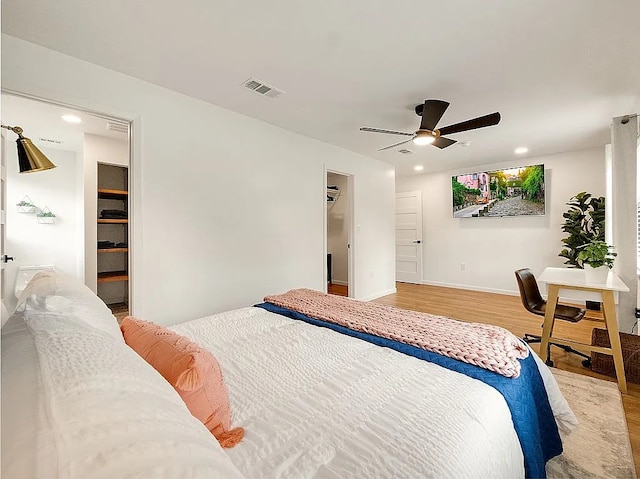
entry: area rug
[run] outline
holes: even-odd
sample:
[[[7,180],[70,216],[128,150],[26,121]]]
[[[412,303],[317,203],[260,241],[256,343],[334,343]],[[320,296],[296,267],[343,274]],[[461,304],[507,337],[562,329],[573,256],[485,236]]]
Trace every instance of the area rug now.
[[[563,438],[564,453],[548,462],[546,468],[549,479],[636,479],[635,469],[621,397],[616,383],[597,379],[553,368],[552,370],[560,388],[579,421],[578,427],[569,435]]]

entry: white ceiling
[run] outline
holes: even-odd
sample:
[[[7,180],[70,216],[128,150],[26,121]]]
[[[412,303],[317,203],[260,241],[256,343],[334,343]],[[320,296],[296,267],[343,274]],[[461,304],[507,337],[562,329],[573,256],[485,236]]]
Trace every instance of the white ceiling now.
[[[528,157],[607,144],[611,117],[637,112],[640,105],[640,0],[540,0],[533,2],[501,0],[452,0],[445,2],[406,0],[327,0],[307,3],[296,0],[265,1],[191,0],[184,2],[124,0],[106,2],[27,0],[2,0],[2,32],[269,122],[274,125],[397,165],[397,175],[413,173],[412,166],[423,163],[426,172],[511,160],[515,146],[529,146]],[[452,103],[438,126],[443,126],[496,111],[503,115],[499,126],[452,135],[452,139],[471,142],[466,148],[455,145],[441,151],[433,146],[417,147],[409,143],[413,155],[402,155],[394,149],[378,153],[376,149],[401,141],[402,137],[360,132],[360,125],[413,132],[420,125],[413,106],[431,97]],[[277,99],[269,100],[239,86],[253,76],[287,93]]]
[[[23,135],[31,139],[34,144],[40,148],[52,148],[82,153],[84,146],[84,134],[87,133],[127,141],[128,134],[107,130],[107,120],[81,111],[7,94],[1,94],[2,124],[22,127],[24,131]],[[79,117],[83,122],[76,124],[72,124],[63,120],[61,116],[70,114]],[[7,139],[14,140],[18,138],[12,133],[7,133]]]

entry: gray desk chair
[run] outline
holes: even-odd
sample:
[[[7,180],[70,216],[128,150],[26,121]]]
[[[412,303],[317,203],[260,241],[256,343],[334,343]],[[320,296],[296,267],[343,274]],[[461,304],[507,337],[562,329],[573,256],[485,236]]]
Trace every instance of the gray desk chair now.
[[[515,271],[515,274],[519,289],[521,301],[526,310],[534,314],[544,317],[547,303],[541,296],[535,277],[529,269],[526,268]],[[557,304],[554,314],[554,318],[575,323],[581,321],[585,315],[586,310],[576,307],[561,304]],[[591,367],[591,357],[566,345],[554,344],[550,342],[548,348],[546,365],[553,366],[550,354],[550,346],[553,345],[562,349],[567,352],[573,353],[585,358],[582,362],[583,366],[587,367]],[[528,343],[541,343],[541,336],[526,333],[523,340]]]

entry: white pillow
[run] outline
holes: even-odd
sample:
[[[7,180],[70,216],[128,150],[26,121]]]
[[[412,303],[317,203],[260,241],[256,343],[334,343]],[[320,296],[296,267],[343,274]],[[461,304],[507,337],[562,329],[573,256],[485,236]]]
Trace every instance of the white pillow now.
[[[53,270],[45,270],[35,275],[25,287],[18,299],[16,311],[33,311],[57,313],[65,315],[72,315],[83,320],[92,326],[108,333],[115,338],[123,342],[123,338],[116,319],[103,301],[99,298],[86,286],[75,278]]]
[[[20,314],[15,314],[2,331],[2,479],[43,478],[76,478],[80,479],[137,477],[144,478],[238,478],[242,477],[214,437],[189,411],[174,389],[148,364],[123,342],[114,340],[110,334],[90,326],[83,319],[70,315],[28,310]]]

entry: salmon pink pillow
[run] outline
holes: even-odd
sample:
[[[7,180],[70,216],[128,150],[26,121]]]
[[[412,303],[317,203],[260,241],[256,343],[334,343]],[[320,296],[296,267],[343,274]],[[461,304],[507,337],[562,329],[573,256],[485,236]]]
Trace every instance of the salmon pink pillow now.
[[[186,404],[191,413],[209,429],[223,447],[231,447],[238,443],[244,435],[244,430],[240,428],[231,429],[231,413],[228,393],[219,364],[212,354],[187,338],[154,324],[128,316],[122,321],[121,328],[125,342],[161,374],[176,390]]]

